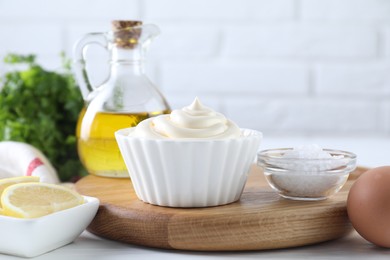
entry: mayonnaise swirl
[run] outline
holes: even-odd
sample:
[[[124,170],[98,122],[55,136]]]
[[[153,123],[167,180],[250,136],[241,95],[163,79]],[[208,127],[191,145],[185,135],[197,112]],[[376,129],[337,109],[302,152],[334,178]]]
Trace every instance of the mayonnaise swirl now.
[[[196,97],[192,104],[180,110],[174,110],[168,115],[162,115],[144,120],[137,125],[134,131],[130,132],[130,136],[158,139],[191,139],[193,138],[208,139],[238,138],[240,135],[240,129],[235,123],[229,120],[223,115],[203,105]]]

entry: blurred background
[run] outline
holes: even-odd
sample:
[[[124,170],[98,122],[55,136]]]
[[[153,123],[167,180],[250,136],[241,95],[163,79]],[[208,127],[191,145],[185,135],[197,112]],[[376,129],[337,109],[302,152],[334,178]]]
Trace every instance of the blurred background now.
[[[40,63],[49,69],[58,69],[61,65],[59,54],[63,50],[71,58],[73,44],[83,35],[90,32],[101,32],[109,30],[111,19],[137,19],[158,25],[162,33],[152,44],[148,55],[147,73],[163,93],[173,108],[179,108],[190,103],[198,95],[204,104],[220,111],[243,127],[257,129],[269,136],[362,136],[390,137],[390,1],[386,0],[173,0],[70,0],[63,1],[29,0],[0,0],[0,57],[10,52],[25,54],[36,54]],[[96,46],[88,53],[95,66],[91,66],[91,70],[100,71],[94,81],[99,83],[106,73],[107,54]],[[8,69],[1,62],[0,73]]]

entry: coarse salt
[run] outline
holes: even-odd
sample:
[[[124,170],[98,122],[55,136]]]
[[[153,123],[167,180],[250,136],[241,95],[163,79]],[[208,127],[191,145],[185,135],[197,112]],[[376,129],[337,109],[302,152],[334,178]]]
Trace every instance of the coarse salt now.
[[[278,190],[281,195],[288,198],[299,199],[323,199],[339,190],[347,180],[349,173],[345,169],[348,164],[349,159],[343,155],[332,155],[328,150],[324,150],[317,144],[299,146],[292,149],[280,150],[278,155],[272,155],[269,163],[274,166],[270,168],[266,167],[264,172],[271,186]]]
[[[276,163],[282,168],[287,169],[300,174],[315,174],[320,171],[324,171],[338,168],[348,163],[348,159],[344,159],[344,155],[332,155],[328,152],[324,150],[319,146],[315,144],[310,145],[304,145],[295,147],[281,155],[280,159],[288,159],[286,160],[282,160]]]

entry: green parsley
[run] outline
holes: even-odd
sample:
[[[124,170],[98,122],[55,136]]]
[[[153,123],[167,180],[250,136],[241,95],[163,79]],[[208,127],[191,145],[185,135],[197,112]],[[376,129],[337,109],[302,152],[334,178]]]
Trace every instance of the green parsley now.
[[[34,55],[21,56],[21,55],[10,54],[5,57],[4,62],[13,65],[23,65],[28,68],[21,70],[14,70],[3,74],[0,83],[0,140],[10,140],[28,143],[39,149],[46,155],[58,172],[61,181],[68,181],[73,180],[86,173],[80,162],[77,152],[77,143],[75,132],[78,116],[84,102],[70,70],[70,62],[62,54],[63,64],[63,72],[48,71],[38,65]]]

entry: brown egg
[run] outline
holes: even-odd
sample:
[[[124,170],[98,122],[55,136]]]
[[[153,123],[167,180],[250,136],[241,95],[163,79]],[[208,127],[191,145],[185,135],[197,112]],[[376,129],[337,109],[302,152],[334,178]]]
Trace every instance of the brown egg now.
[[[352,186],[349,192],[347,203],[348,214],[353,226],[360,235],[367,240],[379,246],[386,247],[390,247],[390,166],[384,166],[369,170],[360,176]]]

